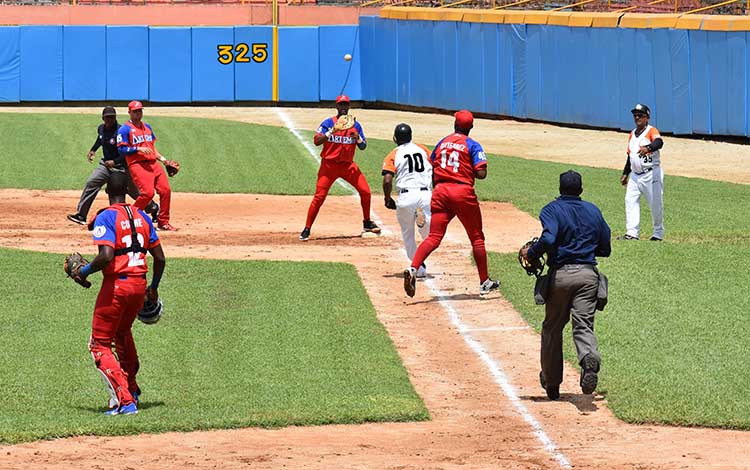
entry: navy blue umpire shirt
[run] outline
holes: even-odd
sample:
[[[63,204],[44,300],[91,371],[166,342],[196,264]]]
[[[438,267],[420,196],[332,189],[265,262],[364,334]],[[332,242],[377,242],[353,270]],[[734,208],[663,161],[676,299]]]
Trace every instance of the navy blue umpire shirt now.
[[[555,268],[568,264],[596,264],[596,256],[608,257],[611,252],[611,232],[599,208],[590,202],[584,201],[578,196],[561,195],[542,209],[540,215],[543,230],[540,240],[530,247],[528,251],[528,258],[539,258],[545,251],[548,255],[548,264]]]

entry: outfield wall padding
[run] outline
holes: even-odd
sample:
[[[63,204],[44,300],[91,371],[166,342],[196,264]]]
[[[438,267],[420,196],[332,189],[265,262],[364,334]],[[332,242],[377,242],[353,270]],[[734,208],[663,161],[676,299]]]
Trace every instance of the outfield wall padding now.
[[[238,101],[271,101],[273,97],[273,56],[275,52],[273,48],[273,28],[269,26],[245,26],[234,28],[234,44],[262,45],[266,45],[268,50],[266,59],[262,61],[255,60],[234,64],[234,99]]]
[[[20,102],[20,30],[16,27],[0,27],[0,102]]]
[[[317,27],[290,27],[279,30],[279,100],[284,101],[313,102],[320,101],[320,69],[318,57],[319,38]]]
[[[96,100],[106,95],[106,60],[101,60],[106,57],[107,52],[106,41],[106,26],[63,26],[63,99],[69,101]],[[100,59],[92,61],[92,57]]]
[[[20,76],[20,101],[63,101],[63,26],[20,26],[20,60],[19,64]]]
[[[106,93],[103,99],[111,101],[127,101],[135,99],[144,100],[149,100],[149,62],[148,58],[149,30],[146,26],[106,26]]]
[[[243,55],[242,60],[246,59],[251,62],[230,63],[222,64],[218,59],[217,46],[221,45],[234,46],[234,27],[192,27],[191,32],[191,97],[193,102],[208,101],[233,101],[235,97],[234,89],[235,77],[235,66],[243,66],[252,62],[251,53],[251,48],[248,44],[248,53]],[[242,47],[240,53],[245,52]]]

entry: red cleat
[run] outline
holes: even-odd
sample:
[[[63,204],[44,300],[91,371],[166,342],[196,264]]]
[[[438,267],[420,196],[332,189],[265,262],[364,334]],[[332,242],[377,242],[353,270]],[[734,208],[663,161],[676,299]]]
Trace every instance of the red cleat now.
[[[157,228],[158,230],[163,231],[176,231],[179,229],[175,227],[168,223],[166,224],[159,224]]]

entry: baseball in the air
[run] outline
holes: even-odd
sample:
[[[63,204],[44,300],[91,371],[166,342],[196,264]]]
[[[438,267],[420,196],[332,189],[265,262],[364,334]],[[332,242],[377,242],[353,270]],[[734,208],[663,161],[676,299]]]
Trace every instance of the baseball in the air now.
[[[351,61],[352,59],[352,55],[347,53],[347,54],[344,55],[344,60],[347,61]]]

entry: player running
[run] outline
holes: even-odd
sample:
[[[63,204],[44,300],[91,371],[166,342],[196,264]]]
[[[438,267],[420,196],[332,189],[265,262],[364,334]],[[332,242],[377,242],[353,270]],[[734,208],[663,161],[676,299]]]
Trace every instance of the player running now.
[[[453,217],[457,216],[463,225],[472,244],[473,254],[476,263],[480,281],[480,295],[484,295],[499,288],[500,282],[492,279],[488,275],[487,260],[480,207],[474,189],[475,179],[485,179],[487,175],[487,161],[481,145],[469,137],[469,133],[473,126],[473,114],[466,110],[455,112],[454,132],[438,142],[430,157],[433,168],[434,189],[431,204],[432,217],[429,235],[419,246],[409,268],[404,271],[404,290],[412,298],[415,294],[417,271],[426,259],[440,244]]]

